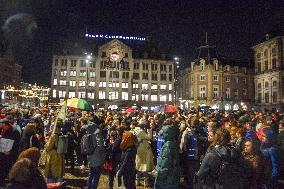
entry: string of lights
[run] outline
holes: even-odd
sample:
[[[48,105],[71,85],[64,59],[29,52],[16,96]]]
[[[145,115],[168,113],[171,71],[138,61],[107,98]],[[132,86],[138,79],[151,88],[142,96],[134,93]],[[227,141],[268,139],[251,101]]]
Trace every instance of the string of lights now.
[[[127,36],[115,35],[99,34],[90,34],[86,33],[85,36],[85,37],[90,38],[94,38],[109,39],[115,39],[130,40],[145,41],[146,39],[145,37],[141,37]]]

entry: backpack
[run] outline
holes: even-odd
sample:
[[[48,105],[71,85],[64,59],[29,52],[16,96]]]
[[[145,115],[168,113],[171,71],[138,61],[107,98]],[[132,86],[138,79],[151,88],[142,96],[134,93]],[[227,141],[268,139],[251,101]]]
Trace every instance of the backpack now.
[[[68,145],[68,135],[60,135],[58,138],[57,146],[57,150],[56,150],[58,154],[65,154],[67,153]]]
[[[82,137],[80,145],[81,145],[81,153],[85,155],[90,155],[94,153],[92,152],[94,152],[96,148],[96,144],[93,143],[93,135],[95,134],[85,133],[87,134],[83,135],[83,137]]]
[[[241,189],[244,187],[245,179],[244,175],[246,175],[245,172],[246,169],[240,160],[240,156],[236,158],[228,160],[227,161],[223,159],[222,158],[218,151],[215,151],[220,159],[221,159],[221,162],[216,171],[215,174],[217,188],[224,189],[228,188],[233,189]],[[229,148],[229,150],[232,154],[237,149]]]

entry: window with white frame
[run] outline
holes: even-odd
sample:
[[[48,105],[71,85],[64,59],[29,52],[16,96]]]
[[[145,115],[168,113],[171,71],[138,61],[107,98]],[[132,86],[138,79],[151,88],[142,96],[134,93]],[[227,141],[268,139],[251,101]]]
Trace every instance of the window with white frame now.
[[[247,80],[244,76],[243,81],[245,85],[247,82]]]
[[[57,96],[57,91],[55,90],[54,89],[52,94],[53,98],[56,98]]]
[[[218,81],[218,75],[214,75],[213,78],[214,81]]]
[[[128,92],[122,92],[122,100],[128,100]]]
[[[106,87],[106,82],[100,82],[99,85],[99,87]]]
[[[79,81],[79,86],[86,86],[86,81],[82,80]]]
[[[89,86],[95,87],[95,81],[90,81],[89,84]]]
[[[151,87],[151,89],[155,90],[159,88],[158,87],[157,84],[152,84]]]
[[[105,99],[106,94],[105,91],[99,91],[99,99]]]
[[[158,99],[157,100],[157,95],[151,95],[151,101],[157,101]]]
[[[230,71],[230,66],[225,66],[225,70],[228,71]]]
[[[148,101],[148,95],[146,94],[142,94],[141,97],[143,101]]]
[[[148,84],[142,84],[142,90],[147,90],[148,88]]]
[[[70,81],[69,84],[69,86],[74,87],[76,86],[76,81]]]
[[[200,75],[200,81],[205,81],[206,80],[206,76],[204,75]]]
[[[203,71],[205,67],[205,65],[203,61],[201,64],[200,62],[200,69]]]
[[[160,85],[160,89],[162,90],[166,90],[166,85]]]
[[[168,90],[172,90],[172,84],[169,84],[168,86]]]
[[[78,98],[85,98],[86,92],[78,92]]]
[[[76,71],[71,70],[70,72],[70,76],[75,77],[76,75]]]
[[[63,69],[61,69],[60,74],[60,76],[67,76],[67,70]]]
[[[66,96],[66,91],[59,91],[59,98],[65,98]]]
[[[139,84],[137,83],[133,83],[133,88],[135,89],[139,88]]]
[[[226,88],[225,93],[227,99],[231,98],[230,97],[230,88]]]
[[[122,88],[128,88],[128,83],[126,83],[122,82]]]
[[[109,99],[112,100],[118,99],[118,92],[114,91],[110,91],[112,92],[109,92]]]
[[[167,95],[160,95],[160,101],[165,102],[167,99]]]
[[[67,82],[65,81],[67,80],[60,80],[59,84],[62,86],[65,86]]]
[[[168,100],[171,101],[172,101],[172,94],[169,94],[168,96]]]
[[[81,70],[80,73],[80,77],[85,77],[87,73],[85,70]]]
[[[218,71],[218,64],[217,61],[214,65],[216,71]]]
[[[90,71],[92,72],[89,72],[90,77],[95,77],[96,73],[95,71]]]
[[[90,99],[94,99],[95,97],[95,93],[94,92],[90,92],[89,94],[88,92],[88,98]]]
[[[57,85],[59,83],[57,81],[59,80],[55,79],[53,81],[53,85]]]
[[[134,101],[138,101],[139,99],[139,95],[137,94],[132,94],[132,100]]]
[[[218,97],[219,95],[219,87],[218,86],[214,86],[213,89],[213,97]]]
[[[230,82],[230,77],[228,76],[226,76],[225,79],[226,82]]]
[[[69,92],[68,97],[69,98],[75,98],[76,96],[76,92]]]
[[[203,85],[201,86],[200,87],[199,93],[200,95],[199,94],[200,98],[205,98],[206,96],[206,86]]]

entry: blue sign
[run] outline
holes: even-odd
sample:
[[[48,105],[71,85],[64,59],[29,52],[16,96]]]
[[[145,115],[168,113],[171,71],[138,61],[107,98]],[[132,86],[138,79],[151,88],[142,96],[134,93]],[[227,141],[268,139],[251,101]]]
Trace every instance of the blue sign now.
[[[136,37],[122,36],[112,35],[96,34],[87,34],[86,32],[85,37],[92,38],[110,39],[118,39],[129,40],[133,40],[144,41],[147,39],[144,37]]]

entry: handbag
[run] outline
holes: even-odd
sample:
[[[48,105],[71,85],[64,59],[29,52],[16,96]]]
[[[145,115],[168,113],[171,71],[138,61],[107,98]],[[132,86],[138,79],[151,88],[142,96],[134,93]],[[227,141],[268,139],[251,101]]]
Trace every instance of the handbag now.
[[[113,169],[112,162],[111,160],[107,160],[104,164],[105,165],[103,165],[105,170],[110,171]]]
[[[127,189],[124,184],[123,177],[124,176],[120,176],[120,178],[117,174],[114,180],[114,189]]]

